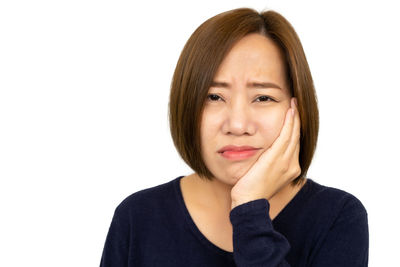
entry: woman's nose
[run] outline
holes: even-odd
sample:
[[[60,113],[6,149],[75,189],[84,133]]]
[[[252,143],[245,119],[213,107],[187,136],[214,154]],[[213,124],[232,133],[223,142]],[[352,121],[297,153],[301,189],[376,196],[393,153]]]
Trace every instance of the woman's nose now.
[[[239,104],[232,105],[227,111],[227,116],[226,120],[224,124],[224,128],[223,130],[225,134],[230,134],[239,136],[242,135],[253,135],[255,131],[256,127],[255,126],[254,119],[250,111],[249,107],[242,103],[243,104],[237,103]]]

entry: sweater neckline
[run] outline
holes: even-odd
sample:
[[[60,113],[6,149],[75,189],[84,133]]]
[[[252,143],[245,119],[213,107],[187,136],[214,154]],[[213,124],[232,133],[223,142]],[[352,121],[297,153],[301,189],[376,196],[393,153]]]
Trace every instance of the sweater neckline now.
[[[227,251],[219,247],[206,238],[201,232],[193,220],[187,208],[183,198],[183,194],[180,185],[180,181],[184,176],[178,176],[173,182],[175,190],[175,194],[177,198],[178,205],[183,213],[187,225],[195,236],[198,238],[201,243],[210,249],[218,254],[233,260],[233,252]],[[273,225],[274,225],[281,220],[281,218],[285,217],[285,214],[289,212],[289,214],[293,206],[295,206],[297,202],[301,202],[301,200],[305,196],[306,192],[313,182],[309,177],[306,182],[303,186],[297,193],[272,221]]]

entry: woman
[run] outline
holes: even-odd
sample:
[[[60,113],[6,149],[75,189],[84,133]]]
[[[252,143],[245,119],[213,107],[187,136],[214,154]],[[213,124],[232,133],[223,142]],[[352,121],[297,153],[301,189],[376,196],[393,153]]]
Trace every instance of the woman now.
[[[251,9],[241,8],[222,13],[207,20],[193,33],[181,53],[173,78],[170,97],[170,127],[175,146],[184,160],[195,172],[185,177],[181,176],[161,185],[136,192],[127,198],[116,208],[103,251],[101,266],[356,266],[368,266],[368,228],[367,213],[363,205],[355,196],[341,190],[321,185],[305,177],[316,147],[318,131],[318,108],[311,74],[300,42],[292,26],[278,13],[271,11],[259,13]]]

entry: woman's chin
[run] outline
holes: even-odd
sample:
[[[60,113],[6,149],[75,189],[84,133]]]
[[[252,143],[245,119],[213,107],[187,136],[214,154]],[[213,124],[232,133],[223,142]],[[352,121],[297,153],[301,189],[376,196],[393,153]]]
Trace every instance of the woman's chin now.
[[[228,185],[234,186],[251,168],[253,165],[255,161],[250,161],[252,162],[241,162],[241,164],[231,164],[225,165],[222,163],[218,166],[212,166],[215,168],[211,168],[212,172],[213,173],[217,175],[215,177],[219,178],[218,179],[218,180]]]
[[[240,169],[235,169],[237,170],[225,171],[223,180],[225,183],[230,185],[233,186],[246,174],[247,170],[248,169],[244,170]]]

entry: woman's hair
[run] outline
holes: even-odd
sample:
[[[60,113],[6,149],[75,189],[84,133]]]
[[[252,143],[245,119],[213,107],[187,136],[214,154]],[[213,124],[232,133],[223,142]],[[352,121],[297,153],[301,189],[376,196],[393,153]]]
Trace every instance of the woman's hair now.
[[[212,180],[214,176],[205,165],[201,155],[200,127],[201,117],[208,91],[219,66],[224,58],[236,42],[248,34],[253,33],[260,33],[275,42],[283,52],[290,89],[291,96],[297,98],[299,112],[301,123],[300,150],[299,159],[301,174],[291,184],[295,185],[301,183],[304,179],[313,157],[317,141],[319,125],[319,114],[317,104],[317,99],[310,70],[300,41],[295,31],[289,22],[279,13],[272,11],[265,11],[260,13],[250,8],[240,8],[221,13],[209,19],[200,25],[191,36],[185,45],[176,66],[171,85],[169,104],[169,121],[172,138],[175,146],[184,161],[202,178]]]

